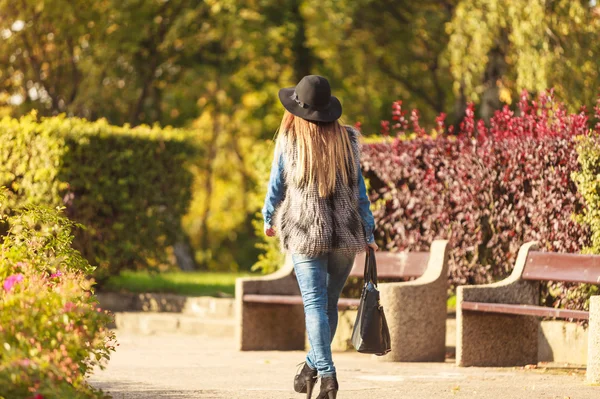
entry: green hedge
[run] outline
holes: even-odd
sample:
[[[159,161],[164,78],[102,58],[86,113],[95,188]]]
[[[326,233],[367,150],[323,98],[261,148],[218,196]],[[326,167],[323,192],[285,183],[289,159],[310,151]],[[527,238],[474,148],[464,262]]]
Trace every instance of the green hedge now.
[[[577,147],[578,159],[581,169],[572,174],[572,178],[575,182],[578,190],[584,200],[585,206],[581,213],[577,216],[577,221],[589,227],[591,234],[590,245],[584,249],[584,253],[600,254],[600,135],[596,132],[589,135],[580,137]]]
[[[66,213],[69,218],[88,227],[76,232],[74,245],[92,265],[97,265],[96,276],[100,281],[124,268],[147,267],[166,262],[169,247],[182,238],[181,217],[186,213],[191,197],[192,175],[187,167],[199,151],[191,141],[193,133],[185,130],[144,126],[133,128],[112,126],[102,120],[95,122],[61,116],[39,120],[32,114],[19,119],[3,118],[0,124],[0,184],[9,188],[7,207],[17,207],[23,204],[37,204],[66,207]]]

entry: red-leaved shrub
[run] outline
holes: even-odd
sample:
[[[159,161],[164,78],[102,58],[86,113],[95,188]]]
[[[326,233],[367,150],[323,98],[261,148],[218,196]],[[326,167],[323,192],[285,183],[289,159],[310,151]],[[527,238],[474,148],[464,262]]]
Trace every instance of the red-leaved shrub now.
[[[450,280],[452,285],[485,283],[503,278],[511,271],[519,248],[525,241],[538,240],[544,250],[560,252],[579,252],[589,241],[589,230],[573,221],[573,215],[581,211],[583,201],[570,177],[578,168],[576,145],[577,136],[585,134],[590,130],[588,118],[584,111],[572,115],[549,92],[532,101],[524,92],[516,113],[506,107],[496,113],[487,126],[483,121],[475,119],[473,105],[469,104],[465,118],[457,131],[444,125],[445,114],[437,117],[433,136],[428,136],[419,123],[419,114],[413,111],[406,119],[401,102],[393,103],[392,120],[382,122],[382,133],[391,137],[386,143],[364,145],[362,164],[371,185],[371,197],[376,224],[376,238],[388,250],[428,250],[430,243],[437,238],[451,239]],[[548,304],[583,308],[586,300],[581,296],[567,299],[565,284],[548,285],[543,298]],[[410,121],[412,134],[410,139],[405,136]]]

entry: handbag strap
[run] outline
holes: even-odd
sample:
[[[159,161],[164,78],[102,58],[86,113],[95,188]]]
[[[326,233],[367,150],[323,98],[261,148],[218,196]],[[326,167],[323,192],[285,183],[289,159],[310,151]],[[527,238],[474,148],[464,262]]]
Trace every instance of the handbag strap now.
[[[374,249],[369,247],[366,256],[364,273],[364,277],[365,285],[369,282],[373,282],[373,285],[377,287],[378,282],[376,261]]]

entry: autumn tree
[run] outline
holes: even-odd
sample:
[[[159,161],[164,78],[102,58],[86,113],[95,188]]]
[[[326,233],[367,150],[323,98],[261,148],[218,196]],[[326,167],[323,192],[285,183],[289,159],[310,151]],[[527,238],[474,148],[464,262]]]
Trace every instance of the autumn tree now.
[[[448,29],[450,36],[448,47],[455,94],[463,93],[468,101],[482,102],[482,116],[488,119],[501,102],[510,104],[523,89],[536,93],[553,87],[572,108],[585,104],[592,105],[600,84],[598,66],[596,60],[600,54],[600,46],[597,40],[600,24],[596,7],[586,0],[577,1],[561,0],[520,0],[516,1],[498,0],[462,0],[458,5]]]

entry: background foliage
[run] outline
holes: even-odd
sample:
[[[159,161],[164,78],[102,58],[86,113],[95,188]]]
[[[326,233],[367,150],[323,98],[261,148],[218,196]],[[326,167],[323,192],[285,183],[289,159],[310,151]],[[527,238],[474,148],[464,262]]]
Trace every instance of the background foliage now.
[[[274,0],[169,0],[100,0],[92,2],[59,0],[0,0],[0,113],[22,116],[35,108],[41,116],[63,114],[95,120],[104,116],[113,125],[159,124],[199,128],[198,142],[205,150],[206,157],[197,164],[194,202],[185,224],[201,268],[249,268],[256,253],[252,245],[258,240],[250,221],[260,206],[248,198],[263,190],[253,171],[255,153],[263,151],[262,140],[271,138],[278,124],[282,109],[277,100],[277,88],[294,85],[304,74],[317,73],[329,77],[344,106],[347,122],[362,121],[365,133],[376,132],[379,120],[386,117],[387,105],[399,97],[420,110],[425,120],[433,121],[436,114],[446,112],[448,124],[458,128],[468,100],[478,103],[477,111],[486,121],[505,103],[515,108],[521,89],[536,93],[547,87],[555,87],[571,113],[581,104],[592,105],[598,86],[598,71],[593,60],[598,58],[599,13],[594,1],[423,0],[419,2],[379,0],[292,0],[283,2]],[[232,255],[233,242],[242,243],[243,249]]]
[[[600,254],[600,144],[600,123],[596,123],[593,134],[580,138],[577,144],[578,158],[580,169],[571,175],[576,184],[579,192],[583,198],[585,203],[585,207],[577,216],[577,220],[582,224],[588,227],[591,233],[589,246],[585,248],[585,252],[596,254]],[[600,100],[599,103],[595,108],[596,116],[600,121]]]
[[[168,248],[184,238],[180,220],[187,211],[191,196],[192,174],[185,166],[197,155],[197,148],[190,143],[191,131],[142,126],[133,129],[113,127],[103,120],[92,123],[80,119],[59,117],[36,119],[33,114],[17,119],[6,117],[0,122],[0,184],[8,188],[5,210],[26,205],[65,206],[67,217],[86,226],[77,230],[74,245],[90,263],[99,266],[95,275],[101,279],[126,267],[147,266],[167,262]]]
[[[452,74],[454,78],[454,92],[471,101],[481,101],[482,116],[487,120],[502,102],[510,104],[520,90],[526,89],[534,93],[539,93],[553,86],[572,112],[582,104],[593,105],[600,82],[599,70],[591,58],[600,50],[596,39],[600,24],[600,20],[595,2],[559,0],[519,0],[515,1],[497,0],[463,0],[458,3],[454,17],[447,27],[450,37],[448,49]]]
[[[519,113],[515,114],[507,107],[492,116],[489,128],[475,118],[472,104],[467,109],[467,115],[454,137],[439,133],[436,138],[425,134],[416,117],[411,118],[412,126],[407,126],[401,104],[394,103],[391,122],[384,123],[384,134],[398,134],[387,143],[364,145],[363,165],[373,189],[371,195],[376,223],[376,239],[388,250],[428,250],[430,243],[437,238],[451,239],[452,245],[450,260],[450,280],[452,285],[488,283],[503,278],[511,271],[520,245],[531,240],[539,241],[542,249],[558,252],[578,252],[590,243],[590,229],[576,222],[574,217],[583,211],[585,202],[594,199],[580,194],[570,175],[579,170],[577,144],[589,131],[588,115],[584,112],[568,113],[564,104],[557,102],[552,94],[542,94],[533,102],[524,93],[519,104]],[[550,304],[584,308],[588,295],[574,294],[566,285],[548,285],[542,299]],[[598,161],[583,152],[579,159],[587,159],[588,165]],[[446,131],[442,116],[437,119],[439,132]],[[417,137],[406,140],[406,129]],[[578,288],[589,293],[589,287]]]
[[[102,366],[114,349],[114,334],[107,328],[111,320],[109,315],[99,309],[91,288],[93,283],[86,275],[94,269],[81,255],[71,247],[73,223],[56,210],[41,206],[30,206],[22,209],[12,209],[12,215],[3,218],[2,223],[11,226],[2,241],[0,257],[0,336],[0,398],[25,399],[39,394],[44,397],[85,398],[104,398],[104,394],[88,386],[84,378],[97,366]],[[2,192],[1,201],[5,205],[5,198]]]

